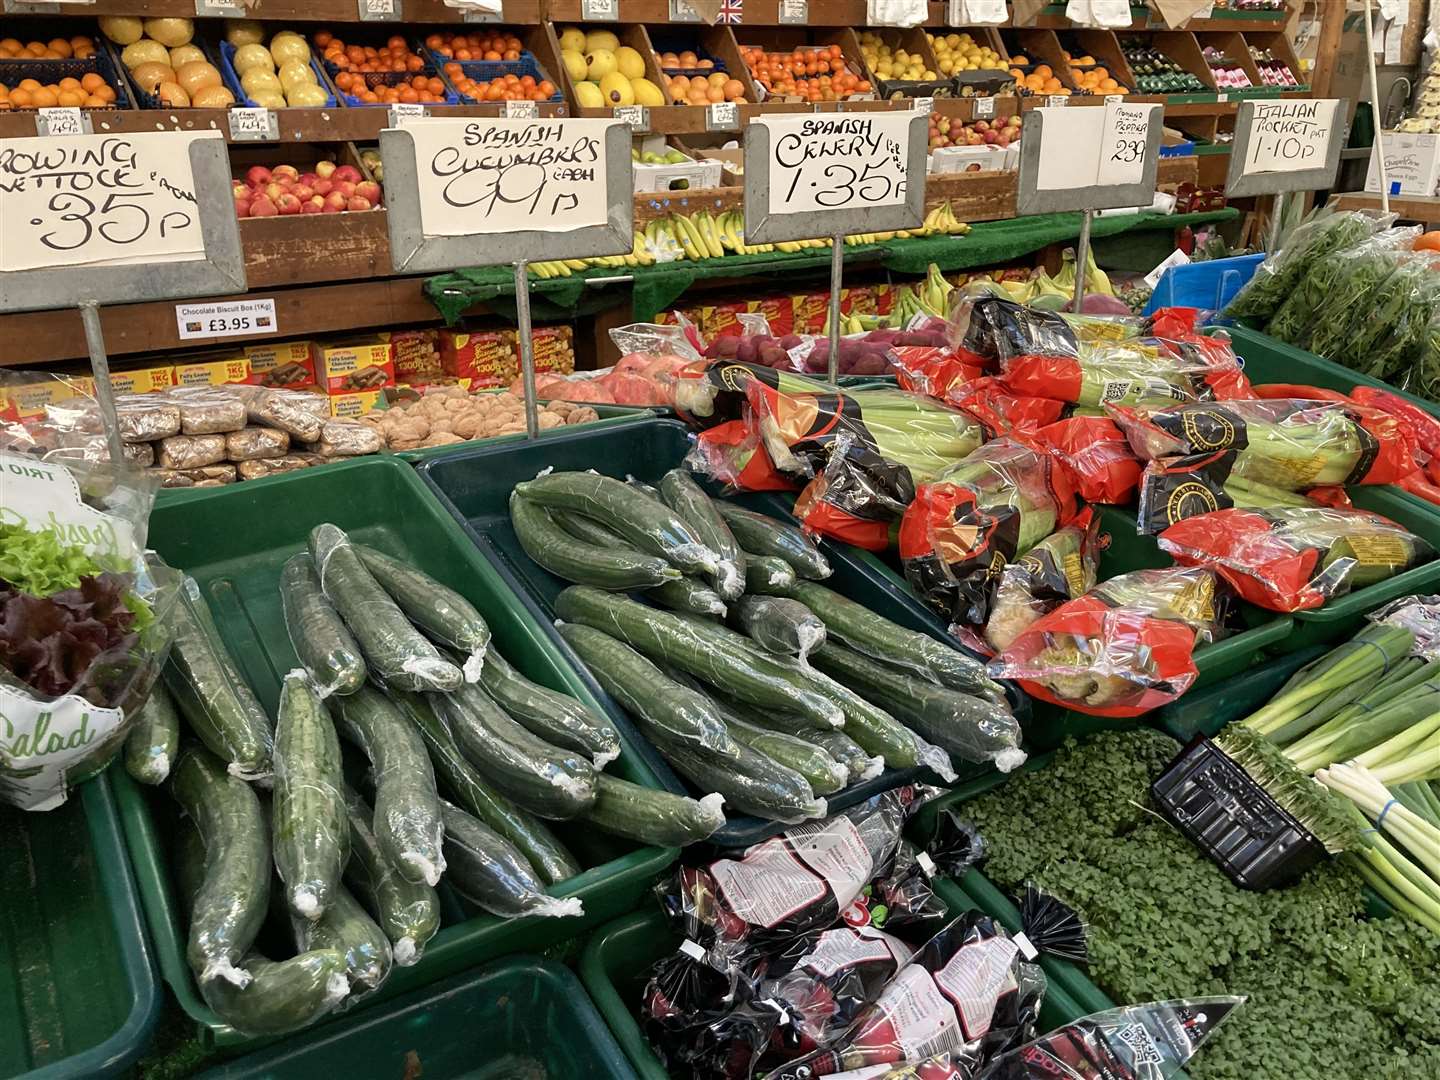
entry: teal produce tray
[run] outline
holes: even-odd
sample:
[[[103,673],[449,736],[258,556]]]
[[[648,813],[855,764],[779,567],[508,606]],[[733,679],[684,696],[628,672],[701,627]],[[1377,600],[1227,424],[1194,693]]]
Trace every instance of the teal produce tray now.
[[[669,1076],[643,1033],[636,1013],[653,964],[678,948],[682,936],[670,930],[660,910],[637,911],[601,927],[590,937],[579,964],[580,976],[594,1002],[641,1080],[668,1080]],[[1039,1031],[1049,1031],[1091,1011],[1082,1007],[1065,988],[1051,980],[1041,1006]],[[942,879],[936,882],[936,892],[946,903],[951,917],[981,906],[953,882]]]
[[[163,1000],[107,773],[80,786],[61,807],[47,811],[0,810],[0,991],[0,1075],[28,1080],[76,1080],[125,1074],[147,1047],[159,1017]]]
[[[529,609],[535,621],[550,630],[554,645],[564,652],[589,681],[589,673],[553,628],[553,602],[567,584],[538,566],[523,552],[509,520],[508,501],[513,486],[549,467],[559,470],[599,469],[618,478],[631,475],[650,483],[681,463],[691,444],[687,428],[675,421],[652,419],[648,423],[582,431],[541,443],[516,443],[441,456],[422,464],[417,470]],[[835,572],[824,584],[909,628],[929,632],[950,641],[885,579],[877,577],[855,548],[822,544]],[[735,816],[709,842],[725,847],[747,846],[784,829],[784,825],[757,818]],[[860,802],[877,792],[918,778],[924,770],[892,770],[869,782],[855,784],[827,799],[832,812]],[[647,743],[649,766],[668,790],[682,792],[690,790]],[[623,710],[592,681],[587,682],[593,695],[605,703],[614,722],[638,742],[644,743]],[[762,495],[739,498],[739,503],[772,513],[774,509]],[[1012,690],[1012,705],[1018,718],[1026,718],[1026,698]]]
[[[282,674],[299,666],[284,627],[277,584],[282,563],[302,548],[313,525],[331,521],[355,538],[403,559],[465,595],[486,616],[497,649],[528,678],[599,707],[546,634],[405,463],[394,457],[372,456],[227,487],[201,490],[184,500],[159,504],[151,516],[149,542],[168,562],[194,575],[239,668],[273,716]],[[585,869],[579,876],[550,888],[552,895],[582,899],[584,917],[502,920],[460,904],[442,885],[443,926],[414,967],[396,967],[384,985],[337,1018],[341,1021],[412,990],[503,954],[548,948],[633,908],[647,892],[649,882],[678,856],[678,850],[638,846],[579,824],[556,823],[556,831]],[[112,770],[133,865],[163,974],[205,1046],[258,1046],[261,1041],[237,1033],[204,1004],[185,959],[186,934],[170,878],[168,856],[176,809],[167,791],[143,788],[119,770]],[[653,788],[658,782],[634,747],[627,744],[610,771],[628,780]]]
[[[412,1077],[427,1080],[521,1080],[630,1080],[634,1075],[617,1043],[576,977],[561,965],[532,956],[515,956],[392,1001],[385,1010],[372,1010],[345,1024],[333,1024],[313,1034],[294,1036],[275,1046],[207,1071],[200,1080],[325,1080],[342,1077]]]

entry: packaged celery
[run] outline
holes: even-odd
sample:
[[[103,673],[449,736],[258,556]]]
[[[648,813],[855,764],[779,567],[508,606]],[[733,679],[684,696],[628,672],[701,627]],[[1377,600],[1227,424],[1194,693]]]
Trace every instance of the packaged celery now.
[[[1204,399],[1249,397],[1249,385],[1226,338],[1188,335],[1178,340],[1155,338],[1135,338],[1118,341],[1101,341],[1081,346],[1073,356],[1030,353],[1008,357],[1002,361],[1004,384],[1014,393],[1046,397],[1093,408],[1111,404],[1163,404]]]

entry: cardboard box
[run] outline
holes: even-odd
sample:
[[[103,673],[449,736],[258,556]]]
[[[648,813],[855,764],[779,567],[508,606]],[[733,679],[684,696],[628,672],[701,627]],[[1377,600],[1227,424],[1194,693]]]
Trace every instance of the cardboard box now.
[[[575,368],[575,360],[573,342],[573,329],[569,326],[534,327],[532,334],[532,343],[536,373],[573,374]],[[517,341],[517,364],[519,346]]]
[[[331,395],[377,390],[395,383],[395,373],[390,342],[376,338],[366,338],[360,340],[317,345],[316,368],[320,384]]]
[[[379,335],[390,341],[396,378],[403,382],[431,382],[443,374],[440,356],[438,329],[422,329],[387,333]]]
[[[255,384],[270,387],[297,389],[313,386],[317,383],[314,355],[315,343],[308,341],[295,341],[285,343],[248,345],[244,351],[250,364],[252,380]]]
[[[842,297],[842,310],[845,314],[864,315],[878,315],[877,299],[875,288],[870,286],[864,286],[847,289]]]
[[[195,387],[246,384],[252,383],[249,360],[243,355],[219,359],[177,364],[174,369],[174,385],[178,387]]]
[[[794,320],[794,309],[793,298],[788,296],[769,297],[750,302],[749,306],[751,311],[764,317],[769,325],[771,334],[775,336],[784,336],[793,332]]]
[[[384,388],[373,390],[332,394],[328,396],[329,410],[332,417],[353,419],[361,417],[374,410],[384,397]]]
[[[134,394],[163,391],[176,385],[174,366],[166,365],[129,371],[111,372],[110,382],[114,394]]]
[[[57,404],[79,396],[87,396],[93,394],[93,380],[88,377],[57,376],[53,378],[40,378],[33,382],[16,385],[0,384],[0,420],[27,422],[44,418],[47,406]]]
[[[675,190],[695,190],[718,187],[721,182],[721,165],[718,160],[691,160],[684,164],[649,164],[638,161],[632,163],[634,192],[661,192]],[[664,154],[675,148],[668,145],[663,135],[650,135],[642,138],[636,148],[643,154],[648,153]]]
[[[749,301],[737,301],[706,306],[701,309],[701,320],[699,324],[701,336],[707,340],[729,335],[739,336],[745,330],[738,316],[749,312]]]
[[[1440,188],[1440,135],[1383,132],[1379,141],[1372,145],[1365,190],[1372,193],[1380,192],[1379,161],[1380,146],[1384,147],[1387,183],[1390,195],[1418,196],[1427,197],[1434,196]]]
[[[961,172],[1016,171],[1019,164],[1019,146],[1003,147],[984,145],[939,147],[931,152],[929,160],[929,173],[940,174]]]
[[[439,347],[442,369],[446,375],[460,379],[468,379],[472,389],[484,387],[507,386],[519,375],[518,342],[516,334],[513,330],[459,331],[444,329],[439,331]]]
[[[822,333],[828,313],[829,291],[793,295],[793,333],[817,335]]]

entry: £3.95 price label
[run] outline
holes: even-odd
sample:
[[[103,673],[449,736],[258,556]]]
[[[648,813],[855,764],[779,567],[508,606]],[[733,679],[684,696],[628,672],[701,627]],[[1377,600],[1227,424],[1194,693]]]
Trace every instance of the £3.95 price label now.
[[[253,300],[244,300],[197,304],[183,303],[175,305],[178,333],[181,340],[186,340],[236,336],[250,336],[278,332],[274,298]]]
[[[823,210],[861,209],[904,204],[907,196],[907,170],[912,112],[885,113],[767,116],[755,121],[769,128],[769,179],[768,206],[770,214],[792,214]]]

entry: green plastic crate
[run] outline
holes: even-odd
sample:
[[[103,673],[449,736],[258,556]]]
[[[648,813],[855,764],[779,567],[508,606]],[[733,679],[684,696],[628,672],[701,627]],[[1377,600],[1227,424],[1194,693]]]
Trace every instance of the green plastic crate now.
[[[532,956],[516,956],[391,1002],[386,1009],[363,1014],[352,1023],[331,1025],[315,1035],[299,1035],[275,1046],[207,1071],[200,1080],[321,1080],[338,1077],[421,1077],[433,1080],[631,1080],[635,1073],[577,978],[563,966]]]
[[[669,928],[660,910],[637,911],[600,928],[591,936],[580,961],[580,976],[593,1000],[641,1080],[668,1080],[668,1075],[642,1031],[636,1012],[653,964],[677,949],[682,937]],[[1064,988],[1051,981],[1041,1007],[1039,1029],[1046,1032],[1087,1013]],[[936,881],[936,889],[953,915],[981,906],[954,883],[944,879]]]
[[[465,595],[487,618],[498,650],[529,678],[598,706],[545,632],[521,606],[407,464],[394,457],[373,456],[235,486],[202,490],[182,501],[158,505],[151,517],[149,543],[168,561],[195,576],[235,660],[262,703],[274,715],[282,675],[298,665],[284,628],[277,582],[283,562],[302,548],[313,525],[332,521],[358,539],[404,559]],[[652,878],[678,857],[678,849],[643,847],[577,824],[557,823],[556,831],[586,868],[580,876],[549,889],[553,895],[581,897],[586,911],[581,918],[503,920],[459,906],[447,894],[442,927],[417,965],[395,969],[383,987],[356,1005],[357,1012],[502,954],[547,948],[636,906]],[[234,1031],[203,1003],[185,959],[185,934],[168,871],[169,833],[176,815],[168,792],[143,788],[118,770],[114,779],[132,860],[163,974],[206,1046],[256,1046],[261,1042]],[[610,771],[628,780],[653,788],[658,782],[632,746],[627,744]]]
[[[104,774],[80,786],[63,806],[46,812],[27,812],[8,807],[0,811],[0,935],[0,1069],[0,1075],[36,1080],[66,1080],[115,1076],[126,1072],[145,1050],[159,1017],[162,996],[109,784]]]

